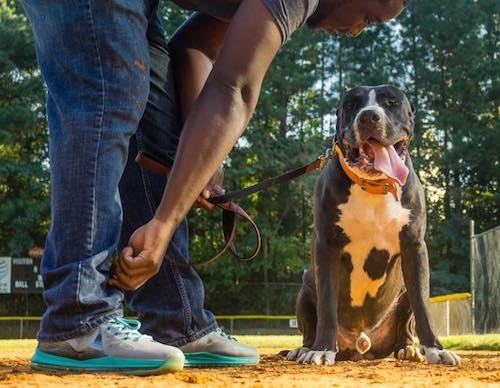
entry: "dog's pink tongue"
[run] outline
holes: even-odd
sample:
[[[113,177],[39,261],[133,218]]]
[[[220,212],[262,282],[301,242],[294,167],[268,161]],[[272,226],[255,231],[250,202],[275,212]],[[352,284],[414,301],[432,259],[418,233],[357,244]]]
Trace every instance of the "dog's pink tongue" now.
[[[370,141],[369,143],[374,153],[374,167],[388,176],[398,181],[401,185],[405,185],[409,172],[409,170],[404,163],[392,145],[385,147],[378,142]]]

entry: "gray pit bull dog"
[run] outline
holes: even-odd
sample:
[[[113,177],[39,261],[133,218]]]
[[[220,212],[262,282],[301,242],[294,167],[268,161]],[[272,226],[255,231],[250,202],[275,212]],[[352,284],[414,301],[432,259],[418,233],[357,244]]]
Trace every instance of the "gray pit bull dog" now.
[[[304,364],[332,365],[337,360],[379,359],[393,354],[397,359],[456,365],[461,363],[460,357],[450,351],[444,350],[430,325],[428,302],[429,298],[429,269],[428,254],[424,238],[426,226],[425,198],[422,186],[413,168],[407,148],[412,137],[414,126],[414,111],[404,92],[390,85],[356,87],[346,92],[337,113],[335,155],[327,164],[317,181],[315,191],[314,228],[312,255],[312,268],[304,273],[302,286],[297,298],[296,310],[299,327],[303,335],[303,347],[288,352],[286,358]],[[414,332],[415,328],[421,345],[419,350],[414,345]]]

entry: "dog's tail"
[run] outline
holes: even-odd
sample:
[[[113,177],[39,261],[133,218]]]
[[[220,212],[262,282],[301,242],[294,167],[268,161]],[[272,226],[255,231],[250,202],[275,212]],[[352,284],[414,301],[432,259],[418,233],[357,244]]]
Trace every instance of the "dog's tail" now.
[[[356,350],[361,354],[363,354],[367,352],[371,347],[371,341],[369,337],[363,332],[361,332],[355,343]]]

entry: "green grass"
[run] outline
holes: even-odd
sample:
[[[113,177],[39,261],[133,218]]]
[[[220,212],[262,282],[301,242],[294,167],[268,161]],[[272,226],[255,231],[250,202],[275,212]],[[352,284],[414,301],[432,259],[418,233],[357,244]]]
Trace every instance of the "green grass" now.
[[[500,350],[500,334],[488,334],[484,335],[466,335],[456,336],[440,337],[440,340],[444,347],[449,349],[462,350],[486,350],[493,351]]]
[[[486,335],[466,335],[443,337],[439,338],[444,347],[448,349],[461,350],[484,350],[493,351],[500,350],[500,334],[488,334]],[[291,349],[301,346],[302,337],[299,335],[272,335],[268,336],[264,335],[257,336],[245,335],[236,335],[237,339],[241,342],[250,344],[258,348],[274,348],[278,350]]]
[[[444,337],[440,337],[440,341],[446,349],[463,350],[477,350],[500,351],[500,334],[489,334],[485,335],[465,335]],[[246,343],[258,348],[274,349],[277,351],[299,347],[303,338],[299,335],[237,335],[235,336],[241,343]],[[32,339],[11,340],[0,340],[0,350],[5,351],[9,349],[19,349],[34,350],[36,346],[36,340]]]

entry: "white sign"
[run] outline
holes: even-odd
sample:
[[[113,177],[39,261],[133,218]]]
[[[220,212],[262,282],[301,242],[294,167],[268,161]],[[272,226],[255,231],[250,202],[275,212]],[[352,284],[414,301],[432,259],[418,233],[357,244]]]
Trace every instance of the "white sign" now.
[[[0,257],[0,294],[11,294],[11,279],[12,261],[10,257]]]

